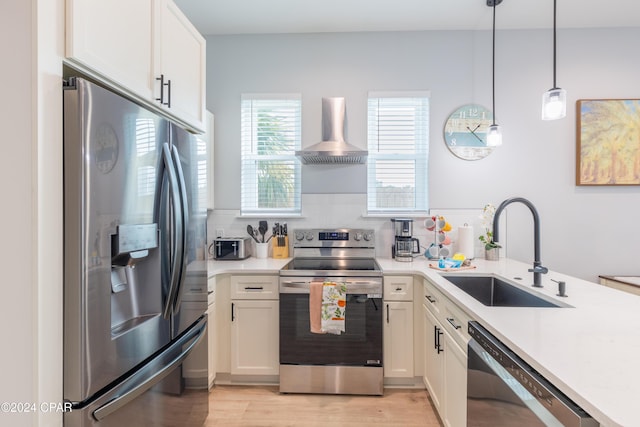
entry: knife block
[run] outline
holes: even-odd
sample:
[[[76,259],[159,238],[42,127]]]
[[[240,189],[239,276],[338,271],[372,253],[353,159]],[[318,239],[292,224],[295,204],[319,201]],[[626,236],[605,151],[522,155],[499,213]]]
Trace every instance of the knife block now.
[[[289,241],[288,236],[284,236],[284,246],[278,246],[277,243],[278,243],[276,238],[272,239],[273,244],[272,249],[272,257],[275,259],[289,258]]]

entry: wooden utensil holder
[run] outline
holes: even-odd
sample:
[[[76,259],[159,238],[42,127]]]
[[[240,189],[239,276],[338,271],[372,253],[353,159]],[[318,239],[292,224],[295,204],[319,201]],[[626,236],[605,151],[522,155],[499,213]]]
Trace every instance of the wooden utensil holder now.
[[[284,236],[284,246],[278,246],[277,243],[278,243],[277,238],[274,237],[272,240],[273,241],[272,248],[272,257],[275,259],[289,258],[289,241],[288,236]]]

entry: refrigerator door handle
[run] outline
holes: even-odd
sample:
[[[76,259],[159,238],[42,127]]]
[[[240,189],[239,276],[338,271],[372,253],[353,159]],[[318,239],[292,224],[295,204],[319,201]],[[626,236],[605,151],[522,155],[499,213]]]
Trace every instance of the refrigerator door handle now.
[[[163,317],[167,320],[171,316],[174,302],[176,298],[182,267],[181,255],[184,249],[184,229],[182,225],[182,217],[183,213],[180,193],[180,189],[173,163],[172,156],[168,143],[164,143],[162,147],[162,160],[160,163],[158,186],[161,190],[165,172],[167,174],[170,194],[170,199],[173,206],[173,216],[172,233],[174,238],[172,244],[174,247],[171,253],[171,259],[170,268],[163,264],[163,269],[169,268],[169,273],[162,275],[163,279],[169,275],[169,284],[166,299],[163,310]],[[156,193],[155,217],[160,224],[159,216],[161,198],[159,189]]]
[[[145,392],[163,379],[186,358],[194,347],[200,342],[203,337],[207,327],[207,320],[201,319],[198,326],[193,327],[190,331],[174,342],[164,353],[166,354],[178,351],[192,339],[193,342],[177,356],[168,362],[162,361],[162,355],[149,365],[143,369],[149,371],[157,370],[156,374],[150,375],[143,375],[147,372],[142,372],[143,378],[139,378],[133,379],[131,384],[123,383],[127,391],[111,400],[94,411],[93,415],[96,420],[100,421],[136,398]],[[163,367],[158,370],[159,366]]]
[[[183,283],[187,264],[186,258],[189,215],[188,201],[186,184],[183,171],[180,160],[180,155],[176,146],[172,144],[172,157],[173,165],[178,181],[178,187],[180,191],[180,198],[182,234],[176,256],[179,258],[179,265],[178,269],[179,275],[176,284],[177,287],[173,304],[173,314],[178,313],[179,311],[183,288],[182,283]]]

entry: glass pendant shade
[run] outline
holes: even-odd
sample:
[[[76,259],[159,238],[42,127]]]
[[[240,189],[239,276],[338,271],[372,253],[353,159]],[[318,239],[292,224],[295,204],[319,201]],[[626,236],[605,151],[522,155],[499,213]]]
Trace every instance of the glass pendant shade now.
[[[558,88],[554,88],[542,94],[542,120],[554,120],[564,118],[566,115],[566,90]]]
[[[502,145],[502,134],[500,126],[494,123],[488,128],[486,144],[489,146],[494,147]]]

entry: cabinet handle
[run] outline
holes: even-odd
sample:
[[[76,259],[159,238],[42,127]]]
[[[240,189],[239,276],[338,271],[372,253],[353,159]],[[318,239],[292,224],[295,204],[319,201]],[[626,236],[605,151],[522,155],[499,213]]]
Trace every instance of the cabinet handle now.
[[[165,105],[167,105],[168,108],[171,108],[171,80],[167,80],[167,87],[168,91],[167,102]]]
[[[454,323],[455,319],[453,318],[446,318],[446,319],[456,330],[461,328],[461,325],[457,325]]]
[[[160,82],[160,96],[159,98],[155,98],[161,105],[165,105],[169,107],[170,109],[170,105],[171,81],[169,80],[165,83],[164,75],[162,73],[159,78],[155,79]],[[164,89],[166,85],[168,88],[168,102],[164,102]]]
[[[389,322],[389,304],[386,304],[386,320],[388,324]]]
[[[436,342],[436,346],[437,354],[439,354],[444,351],[443,350],[441,346],[440,339],[441,335],[443,334],[437,326],[434,326],[435,330]]]
[[[398,287],[394,290],[396,290],[396,292],[402,291],[402,288],[400,287]]]
[[[262,286],[256,287],[246,286],[248,287],[243,288],[247,291],[262,291],[264,288]]]
[[[156,78],[156,81],[160,81],[160,97],[154,99],[157,101],[162,105],[164,104],[164,76],[162,73],[159,78]]]
[[[232,303],[231,306],[231,320],[233,323],[234,319],[234,303]]]
[[[435,303],[436,301],[436,299],[435,299],[431,296],[430,295],[426,295],[425,298],[431,303]]]

